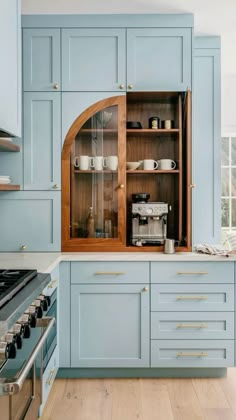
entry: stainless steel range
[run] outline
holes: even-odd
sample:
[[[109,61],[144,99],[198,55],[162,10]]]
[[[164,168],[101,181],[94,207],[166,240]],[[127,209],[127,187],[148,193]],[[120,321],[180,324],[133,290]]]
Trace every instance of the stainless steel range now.
[[[46,345],[48,339],[52,346],[56,346],[56,340],[55,317],[46,315],[51,315],[50,310],[54,315],[56,304],[56,297],[43,296],[42,292],[46,285],[50,282],[51,278],[49,274],[40,274],[35,270],[0,270],[0,406],[1,418],[15,420],[25,419],[30,420],[36,419],[41,401],[42,375],[43,371],[48,355],[46,350],[50,347]]]

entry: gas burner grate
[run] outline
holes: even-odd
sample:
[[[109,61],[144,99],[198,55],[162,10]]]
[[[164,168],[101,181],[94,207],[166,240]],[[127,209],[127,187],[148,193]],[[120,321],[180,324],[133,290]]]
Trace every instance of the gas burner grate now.
[[[15,295],[30,281],[36,276],[38,270],[0,270],[0,308],[2,308],[5,304],[7,302]]]

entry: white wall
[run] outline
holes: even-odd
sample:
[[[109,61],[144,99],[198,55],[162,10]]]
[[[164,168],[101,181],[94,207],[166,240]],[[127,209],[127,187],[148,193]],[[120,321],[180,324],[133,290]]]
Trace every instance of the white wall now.
[[[22,14],[79,14],[128,13],[193,13],[195,22],[195,34],[200,35],[208,34],[217,35],[221,35],[222,49],[222,132],[236,132],[236,109],[234,106],[234,101],[236,97],[236,0],[130,0],[29,0],[22,0]]]

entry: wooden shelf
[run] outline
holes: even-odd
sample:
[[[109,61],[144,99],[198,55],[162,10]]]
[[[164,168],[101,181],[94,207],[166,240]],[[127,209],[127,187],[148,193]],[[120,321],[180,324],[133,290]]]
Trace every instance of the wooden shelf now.
[[[134,134],[138,136],[139,135],[148,135],[152,136],[155,135],[159,136],[164,135],[174,135],[179,133],[181,131],[178,129],[127,129],[126,131],[127,135],[134,135]]]
[[[18,152],[20,151],[20,147],[16,145],[10,141],[5,140],[1,139],[0,140],[0,152]]]
[[[0,184],[0,191],[15,191],[20,190],[20,185],[16,184]]]
[[[166,174],[169,173],[167,174],[177,173],[177,174],[181,171],[177,170],[126,170],[126,173],[129,174],[144,174],[148,173],[159,174]]]
[[[95,174],[104,173],[117,173],[117,171],[107,170],[74,170],[74,173],[97,173]]]

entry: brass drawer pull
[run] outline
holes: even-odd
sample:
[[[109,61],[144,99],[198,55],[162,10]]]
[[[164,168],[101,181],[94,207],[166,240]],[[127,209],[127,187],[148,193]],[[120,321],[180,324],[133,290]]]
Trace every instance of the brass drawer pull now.
[[[192,352],[193,353],[189,352],[190,353],[186,352],[177,352],[176,355],[178,357],[207,357],[208,355],[208,353],[206,352],[194,352],[196,353]]]
[[[178,296],[177,295],[176,300],[208,300],[208,296]]]
[[[122,272],[96,272],[93,274],[98,275],[123,275],[126,273]]]
[[[205,275],[209,273],[205,271],[199,271],[197,272],[178,272],[175,274],[180,275]]]
[[[46,381],[46,384],[50,386],[52,382],[54,376],[55,368],[54,370],[50,370],[48,377]]]
[[[56,278],[52,280],[51,281],[48,285],[47,287],[49,288],[53,288],[57,282],[59,280]]]
[[[180,324],[182,323],[178,324],[177,323],[176,328],[181,328],[179,329],[186,328],[198,328],[196,329],[204,328],[208,328],[208,325],[203,323],[201,324]]]

